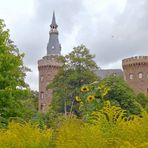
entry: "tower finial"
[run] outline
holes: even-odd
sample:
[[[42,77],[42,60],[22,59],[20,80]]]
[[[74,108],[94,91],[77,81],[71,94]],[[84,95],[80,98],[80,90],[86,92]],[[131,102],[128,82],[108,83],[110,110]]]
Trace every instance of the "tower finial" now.
[[[55,13],[53,10],[53,14],[52,21],[50,27],[53,28],[57,28],[59,26],[56,24]]]

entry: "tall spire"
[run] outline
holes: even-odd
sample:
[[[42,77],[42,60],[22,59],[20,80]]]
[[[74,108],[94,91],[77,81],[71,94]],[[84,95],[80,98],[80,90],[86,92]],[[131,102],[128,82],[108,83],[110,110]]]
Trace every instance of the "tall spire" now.
[[[53,10],[53,14],[52,21],[50,27],[53,28],[51,27],[57,28],[59,26],[56,24],[55,13]]]
[[[56,23],[55,15],[54,11],[53,14],[52,21],[50,26],[50,30],[49,35],[50,33],[49,41],[47,47],[47,55],[52,55],[50,54],[59,55],[61,54],[61,46],[58,39],[58,29],[57,31],[58,25]]]

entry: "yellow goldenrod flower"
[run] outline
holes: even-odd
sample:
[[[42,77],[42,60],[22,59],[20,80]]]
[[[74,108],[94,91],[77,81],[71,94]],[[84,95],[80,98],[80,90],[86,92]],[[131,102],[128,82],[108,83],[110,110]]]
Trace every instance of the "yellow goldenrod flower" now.
[[[88,103],[89,102],[91,102],[95,99],[94,95],[89,95],[87,98]]]
[[[77,102],[80,102],[81,100],[79,96],[76,96],[75,99]]]
[[[81,100],[80,105],[81,107],[84,106],[83,102]]]
[[[81,100],[79,107],[79,111],[81,111],[83,108],[84,104]]]
[[[88,92],[89,90],[90,89],[86,86],[82,86],[80,90],[82,91],[80,92]]]

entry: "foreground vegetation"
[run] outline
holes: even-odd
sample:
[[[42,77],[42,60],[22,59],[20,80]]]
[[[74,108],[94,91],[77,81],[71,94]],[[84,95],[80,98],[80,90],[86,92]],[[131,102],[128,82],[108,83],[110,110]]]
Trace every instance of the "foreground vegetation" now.
[[[29,123],[24,123],[10,122],[8,128],[0,130],[0,143],[1,147],[6,148],[44,148],[48,147],[67,148],[74,148],[78,147],[83,148],[113,148],[117,147],[128,148],[148,148],[148,115],[144,113],[141,117],[137,116],[134,116],[127,118],[124,111],[120,107],[111,106],[109,101],[107,101],[102,109],[98,112],[93,112],[89,117],[88,122],[84,122],[84,120],[78,118],[73,115],[70,115],[64,118],[64,120],[60,123],[56,129],[45,129],[47,128],[41,129],[36,125]]]
[[[69,54],[59,59],[63,64],[53,82],[48,87],[53,89],[53,99],[51,104],[47,113],[39,113],[37,110],[37,105],[38,93],[31,90],[24,80],[26,73],[29,69],[23,65],[23,56],[9,38],[9,31],[5,27],[4,21],[0,20],[0,147],[5,148],[44,148],[48,147],[67,148],[73,148],[77,147],[84,148],[129,148],[148,148],[148,96],[141,93],[137,95],[132,90],[122,78],[115,76],[108,77],[102,80],[97,77],[95,72],[98,68],[96,64],[93,60],[94,56],[90,54],[88,49],[83,44],[77,47]]]

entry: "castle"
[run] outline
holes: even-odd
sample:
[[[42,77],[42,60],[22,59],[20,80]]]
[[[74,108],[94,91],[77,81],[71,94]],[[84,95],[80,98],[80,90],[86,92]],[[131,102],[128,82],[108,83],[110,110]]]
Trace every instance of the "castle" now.
[[[137,93],[142,92],[146,94],[148,93],[148,56],[135,56],[137,57],[126,58],[128,59],[123,59],[122,62],[123,72],[124,78],[128,83],[131,88],[133,88],[133,90]]]
[[[38,107],[39,111],[44,112],[48,111],[48,106],[51,102],[52,96],[52,91],[51,89],[47,89],[47,86],[54,78],[62,64],[60,63],[56,60],[59,55],[61,55],[61,46],[59,42],[58,35],[58,25],[56,24],[55,13],[53,13],[52,21],[50,27],[49,37],[49,41],[47,47],[47,55],[38,61],[39,79],[39,100]],[[97,75],[102,78],[103,78],[109,75],[119,75],[124,77],[125,81],[127,81],[129,85],[136,93],[141,92],[148,93],[148,56],[141,56],[137,57],[133,57],[125,59],[122,60],[122,63],[123,71],[120,69],[101,69],[97,71]]]

